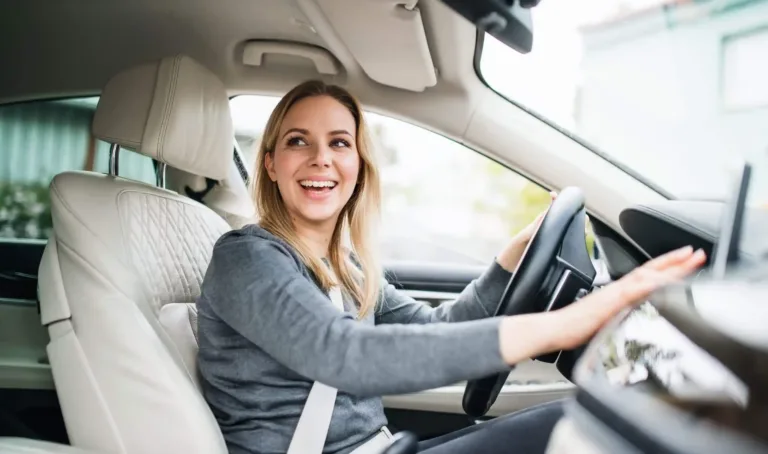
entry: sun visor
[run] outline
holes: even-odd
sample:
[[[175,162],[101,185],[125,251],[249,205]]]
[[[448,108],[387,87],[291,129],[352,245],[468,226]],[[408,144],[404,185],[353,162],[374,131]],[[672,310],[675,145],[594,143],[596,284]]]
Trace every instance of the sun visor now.
[[[327,19],[368,77],[381,84],[418,92],[435,85],[437,81],[436,71],[428,45],[420,10],[415,6],[417,1],[389,0],[316,0]]]

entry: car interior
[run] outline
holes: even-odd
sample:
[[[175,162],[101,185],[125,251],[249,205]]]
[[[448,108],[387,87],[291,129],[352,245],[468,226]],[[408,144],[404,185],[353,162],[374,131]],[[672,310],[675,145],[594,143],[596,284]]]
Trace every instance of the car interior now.
[[[46,185],[52,228],[45,241],[0,237],[0,452],[83,453],[227,452],[216,421],[200,392],[196,369],[196,300],[215,240],[228,230],[256,221],[249,190],[253,173],[236,138],[230,108],[232,98],[245,95],[280,96],[307,78],[342,85],[359,97],[367,111],[411,123],[460,144],[551,191],[578,188],[606,273],[593,280],[598,287],[622,276],[646,260],[687,244],[713,251],[723,202],[675,200],[490,88],[476,70],[485,32],[440,0],[229,0],[222,2],[196,0],[89,2],[28,0],[0,6],[0,108],[19,108],[43,101],[64,102],[71,98],[99,99],[86,106],[89,127],[103,171],[74,169],[58,173]],[[531,360],[517,366],[500,384],[490,407],[470,415],[463,404],[466,383],[410,394],[383,397],[390,428],[427,439],[544,402],[571,397],[575,386],[552,362]],[[480,265],[393,261],[385,264],[393,285],[432,306],[452,299],[485,269]],[[765,211],[750,216],[744,229],[744,257],[755,260],[766,248]],[[151,158],[155,172],[142,182],[126,175],[125,159]],[[24,155],[35,155],[38,141],[22,145]]]

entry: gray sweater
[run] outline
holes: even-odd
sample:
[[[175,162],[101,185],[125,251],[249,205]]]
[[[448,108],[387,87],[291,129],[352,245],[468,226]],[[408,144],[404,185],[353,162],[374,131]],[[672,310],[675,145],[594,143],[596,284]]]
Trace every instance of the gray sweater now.
[[[375,434],[387,422],[383,410],[381,395],[416,392],[510,370],[500,356],[498,335],[499,317],[490,318],[511,275],[495,262],[452,303],[433,308],[408,297],[383,280],[380,301],[375,311],[363,320],[355,320],[355,303],[345,300],[345,313],[338,311],[292,248],[286,243],[254,224],[221,236],[216,243],[199,300],[199,365],[204,395],[218,421],[231,453],[285,454],[314,380],[339,389],[324,453],[348,453]]]

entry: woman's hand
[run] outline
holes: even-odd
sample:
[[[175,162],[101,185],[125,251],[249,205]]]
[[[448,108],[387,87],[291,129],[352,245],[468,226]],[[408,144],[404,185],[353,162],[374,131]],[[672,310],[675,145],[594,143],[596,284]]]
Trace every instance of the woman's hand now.
[[[551,312],[504,317],[500,327],[500,347],[502,356],[507,364],[515,364],[525,359],[555,351],[572,349],[584,344],[607,322],[622,310],[646,299],[654,290],[683,278],[699,268],[705,261],[706,257],[703,251],[686,247],[665,254],[647,262],[618,280],[592,293],[564,308]]]
[[[516,271],[523,254],[527,246],[545,215],[547,211],[541,213],[529,224],[514,236],[502,251],[496,258],[497,263],[503,268],[510,272]],[[550,192],[551,199],[554,200],[558,195],[554,192]]]

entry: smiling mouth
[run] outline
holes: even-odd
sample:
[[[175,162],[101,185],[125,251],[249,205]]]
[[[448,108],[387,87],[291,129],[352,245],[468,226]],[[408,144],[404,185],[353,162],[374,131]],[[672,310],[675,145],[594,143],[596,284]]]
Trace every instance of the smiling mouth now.
[[[303,189],[311,193],[326,193],[331,191],[337,186],[337,182],[330,180],[300,180],[299,183]]]

